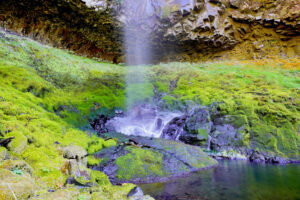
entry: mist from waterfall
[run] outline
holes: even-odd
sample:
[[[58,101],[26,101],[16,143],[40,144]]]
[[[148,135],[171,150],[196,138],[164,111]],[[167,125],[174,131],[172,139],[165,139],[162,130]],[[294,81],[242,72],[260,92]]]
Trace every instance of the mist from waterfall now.
[[[150,106],[153,93],[153,87],[147,78],[148,64],[153,64],[153,56],[154,54],[151,40],[153,37],[154,31],[158,25],[158,21],[164,13],[164,8],[168,7],[168,9],[177,5],[177,8],[182,5],[183,0],[123,0],[122,5],[122,15],[120,19],[123,23],[124,48],[126,67],[127,71],[126,76],[126,101],[127,113],[125,117],[118,117],[111,121],[110,123],[115,127],[116,131],[129,135],[137,135],[153,137],[160,137],[163,127],[174,117],[179,115],[179,113],[165,112],[161,111],[156,107]],[[146,101],[148,97],[148,103]]]

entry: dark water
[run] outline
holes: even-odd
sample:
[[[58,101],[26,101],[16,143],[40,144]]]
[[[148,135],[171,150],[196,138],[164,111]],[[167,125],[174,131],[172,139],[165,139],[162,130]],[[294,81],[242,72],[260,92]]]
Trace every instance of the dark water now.
[[[169,182],[140,185],[145,194],[148,194],[158,200],[240,200],[300,200],[300,165],[295,164],[287,165],[271,165],[253,164],[246,161],[219,161],[219,166],[215,168],[195,173],[188,177],[176,179]]]

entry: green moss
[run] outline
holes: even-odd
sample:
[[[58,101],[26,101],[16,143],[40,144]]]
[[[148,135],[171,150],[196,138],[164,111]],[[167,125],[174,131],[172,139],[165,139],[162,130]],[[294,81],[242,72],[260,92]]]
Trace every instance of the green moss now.
[[[161,99],[164,100],[166,104],[171,105],[175,104],[174,103],[177,99],[175,97],[168,95],[166,95]]]
[[[99,62],[73,55],[64,51],[44,46],[30,40],[9,35],[10,39],[1,39],[0,44],[2,48],[0,52],[1,59],[0,64],[0,78],[3,85],[10,86],[22,92],[28,93],[40,98],[38,103],[48,110],[57,112],[62,116],[64,120],[75,127],[84,127],[88,126],[88,117],[94,110],[96,104],[100,107],[110,108],[119,107],[125,107],[124,76],[125,70],[120,66]]]
[[[199,138],[207,140],[208,138],[208,130],[206,129],[199,129],[198,132]]]
[[[128,199],[127,195],[135,186],[135,185],[127,183],[126,184],[122,184],[122,187],[118,186],[102,186],[102,190],[95,192],[91,195],[91,200],[106,199],[117,199],[124,200]]]
[[[90,155],[95,153],[99,151],[103,148],[103,144],[105,143],[104,139],[100,138],[98,138],[96,139],[95,137],[95,140],[89,143],[88,152]]]
[[[13,152],[17,154],[19,154],[23,152],[27,147],[27,139],[22,133],[17,131],[13,131],[5,135],[8,139],[10,137],[14,137],[14,139],[8,145],[8,149]]]
[[[225,117],[226,122],[241,130],[239,133],[243,139],[239,142],[238,146],[247,146],[253,148],[257,148],[261,151],[268,151],[280,155],[284,155],[295,158],[299,158],[300,154],[299,145],[300,136],[297,132],[300,120],[299,110],[300,100],[299,92],[300,84],[298,80],[299,72],[295,69],[286,69],[282,68],[275,63],[270,63],[269,66],[262,66],[256,65],[254,61],[253,64],[206,63],[204,68],[201,64],[172,63],[155,66],[151,75],[151,79],[155,85],[168,83],[177,79],[177,86],[174,90],[169,92],[163,98],[168,108],[173,107],[174,102],[179,101],[183,104],[189,105],[192,102],[203,105],[210,105],[217,102],[216,109],[220,115]]]
[[[25,152],[23,152],[21,156],[32,166],[34,170],[34,174],[39,177],[40,177],[41,181],[51,187],[56,187],[57,184],[63,183],[66,177],[64,176],[60,170],[60,169],[63,165],[65,161],[63,158],[55,148],[50,146],[43,146],[38,148],[36,147],[31,146],[27,148]]]
[[[94,170],[92,170],[91,173],[91,181],[99,184],[100,185],[111,185],[111,184],[107,176],[108,175],[106,175],[102,172]]]
[[[98,159],[93,156],[88,156],[87,164],[90,166],[94,166],[99,164],[101,161],[101,159]]]
[[[63,183],[66,177],[60,170],[65,161],[58,147],[72,144],[80,146],[92,153],[98,151],[104,147],[110,147],[117,143],[113,140],[106,141],[95,136],[90,136],[79,128],[89,128],[89,121],[96,117],[98,110],[112,110],[116,107],[121,108],[125,107],[124,76],[124,67],[103,63],[73,55],[64,51],[42,45],[26,38],[6,34],[8,38],[0,38],[0,111],[0,134],[5,138],[13,136],[15,137],[8,147],[15,157],[25,160],[33,169],[33,174],[41,185],[54,188]],[[96,161],[90,159],[90,163]]]
[[[0,162],[1,162],[7,157],[8,153],[7,154],[7,149],[3,147],[0,147]]]
[[[103,147],[106,148],[113,147],[111,146],[116,146],[117,144],[116,139],[110,139],[108,140],[107,140],[103,143]]]
[[[150,150],[141,149],[136,147],[126,147],[126,149],[129,153],[124,156],[119,157],[116,159],[116,163],[118,167],[117,176],[118,179],[123,180],[131,180],[137,178],[144,178],[148,176],[154,175],[155,176],[161,176],[166,175],[166,173],[163,168],[162,163],[162,159],[163,155],[157,152]]]
[[[168,84],[161,82],[156,82],[155,87],[156,85],[157,91],[158,92],[160,93],[169,92],[169,84]]]

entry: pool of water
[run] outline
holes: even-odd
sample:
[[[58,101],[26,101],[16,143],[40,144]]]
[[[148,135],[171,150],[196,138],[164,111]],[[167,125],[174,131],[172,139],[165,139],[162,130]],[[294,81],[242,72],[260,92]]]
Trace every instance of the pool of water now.
[[[219,161],[219,165],[214,168],[194,173],[187,177],[180,178],[163,183],[156,183],[140,185],[145,194],[148,194],[158,200],[240,200],[300,200],[300,164],[280,165],[272,165],[256,164],[245,161]]]

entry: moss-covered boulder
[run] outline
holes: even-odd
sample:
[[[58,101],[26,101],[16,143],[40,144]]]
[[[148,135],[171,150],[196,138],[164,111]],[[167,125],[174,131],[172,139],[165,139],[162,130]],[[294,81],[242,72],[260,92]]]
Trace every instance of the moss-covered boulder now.
[[[38,188],[39,188],[35,182],[30,176],[22,175],[18,175],[8,170],[4,169],[0,169],[0,199],[10,200],[17,199],[27,199],[34,194],[34,192],[38,190]]]
[[[82,163],[86,165],[87,161],[87,157],[88,153],[85,149],[79,146],[74,145],[70,145],[63,148],[62,147],[62,151],[64,158],[71,159],[75,159],[82,162]]]
[[[93,169],[100,170],[107,174],[112,182],[116,183],[125,182],[149,182],[166,180],[172,177],[182,176],[194,171],[211,167],[217,163],[214,159],[210,158],[207,154],[202,151],[200,147],[188,145],[174,141],[162,139],[152,139],[140,137],[128,136],[124,136],[114,133],[113,137],[119,137],[120,145],[103,150],[95,154],[96,157],[102,158],[101,164]]]
[[[33,173],[33,169],[32,168],[29,164],[22,160],[5,160],[1,165],[0,163],[0,168],[6,169],[11,171],[16,170],[21,170],[23,174],[24,173],[27,173],[31,175]]]
[[[17,132],[12,132],[7,134],[6,137],[15,137],[7,146],[9,150],[15,153],[19,154],[23,152],[27,147],[27,140],[26,136],[24,136],[21,132],[15,131]]]

